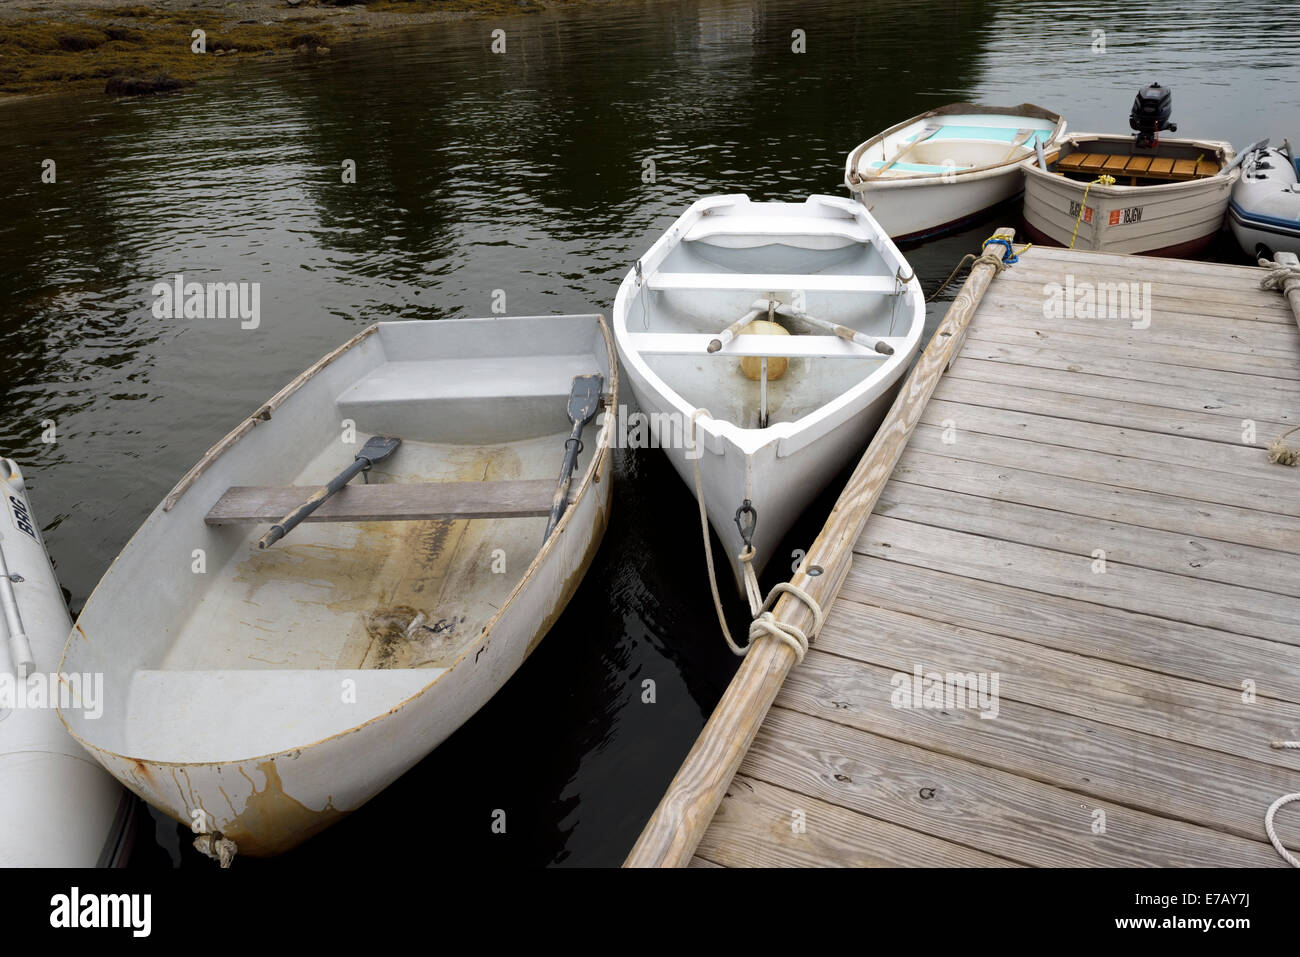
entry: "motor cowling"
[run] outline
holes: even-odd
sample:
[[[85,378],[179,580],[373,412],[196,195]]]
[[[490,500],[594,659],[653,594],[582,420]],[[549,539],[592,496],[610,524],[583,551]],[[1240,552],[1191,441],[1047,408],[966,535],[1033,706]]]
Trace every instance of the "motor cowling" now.
[[[1158,138],[1158,134],[1163,131],[1177,132],[1177,125],[1170,121],[1172,113],[1172,90],[1154,82],[1137,93],[1130,115],[1130,128],[1136,132],[1136,145],[1141,148],[1153,148]]]

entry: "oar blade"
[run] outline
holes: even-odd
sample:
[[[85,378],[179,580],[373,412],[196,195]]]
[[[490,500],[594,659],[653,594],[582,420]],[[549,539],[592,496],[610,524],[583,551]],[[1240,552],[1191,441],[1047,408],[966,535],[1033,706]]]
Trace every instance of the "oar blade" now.
[[[574,377],[568,404],[568,416],[574,424],[584,424],[591,420],[599,409],[603,384],[603,377],[600,373]]]

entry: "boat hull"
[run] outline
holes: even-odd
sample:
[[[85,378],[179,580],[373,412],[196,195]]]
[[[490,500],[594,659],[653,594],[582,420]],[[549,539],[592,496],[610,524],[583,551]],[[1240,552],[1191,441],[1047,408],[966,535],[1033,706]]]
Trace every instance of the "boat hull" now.
[[[1297,185],[1300,175],[1295,166],[1286,155],[1277,150],[1266,150],[1261,154],[1268,158],[1269,169],[1260,169],[1254,157],[1246,159],[1241,178],[1233,191],[1227,214],[1229,226],[1246,255],[1271,259],[1276,252],[1290,252],[1300,255],[1300,189]]]
[[[738,593],[744,594],[743,564],[739,558],[745,544],[733,516],[747,498],[757,514],[751,542],[754,549],[753,568],[760,575],[771,561],[789,561],[792,569],[798,558],[795,553],[782,557],[776,550],[794,523],[840,471],[862,451],[892,403],[904,370],[900,367],[895,377],[880,382],[878,388],[863,396],[835,427],[792,455],[781,455],[778,439],[748,454],[724,436],[712,447],[703,441],[697,454],[682,444],[665,444],[662,449],[694,497],[696,488],[695,469],[698,464],[706,511],[711,526],[721,542]],[[641,409],[652,415],[672,415],[672,405],[631,367],[627,379]]]
[[[15,697],[0,704],[0,812],[5,823],[0,830],[0,867],[85,867],[122,865],[130,849],[135,801],[64,732],[48,694],[63,684],[51,678],[71,622],[18,466],[0,458],[0,488],[6,501],[0,509],[0,538],[9,570],[16,578],[13,589],[32,650],[36,671],[25,684],[9,684],[12,673],[3,674],[7,693]],[[104,700],[92,690],[86,702],[91,709],[102,708]]]
[[[1167,256],[1191,256],[1205,249],[1222,229],[1229,200],[1239,171],[1194,180],[1142,186],[1112,185],[1076,180],[1042,170],[1032,161],[1026,161],[1023,218],[1029,239],[1042,244],[1113,253]],[[1078,138],[1127,145],[1127,137],[1096,137],[1077,133]],[[1206,143],[1207,148],[1224,147],[1227,160],[1231,158],[1230,145]]]
[[[952,182],[882,181],[854,195],[896,242],[912,242],[941,235],[961,228],[1015,198],[1024,190],[1024,175],[1017,161],[1000,170],[968,177],[955,176]]]

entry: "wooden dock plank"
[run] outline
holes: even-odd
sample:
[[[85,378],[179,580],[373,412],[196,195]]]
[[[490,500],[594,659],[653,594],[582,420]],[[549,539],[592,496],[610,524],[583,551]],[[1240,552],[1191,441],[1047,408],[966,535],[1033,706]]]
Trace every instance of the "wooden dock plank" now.
[[[779,698],[778,706],[907,743],[939,754],[971,761],[1088,796],[1163,817],[1175,818],[1253,840],[1263,839],[1263,810],[1280,794],[1300,790],[1300,770],[1289,770],[1212,750],[1162,739],[1012,700],[1001,700],[997,719],[985,720],[974,709],[896,708],[891,702],[897,670],[875,666],[844,668],[840,659],[813,651],[791,674]],[[1278,818],[1279,833],[1287,846],[1300,848],[1300,822]]]
[[[997,633],[1047,647],[1134,666],[1242,693],[1248,687],[1256,696],[1300,703],[1300,683],[1289,679],[1300,671],[1300,648],[1193,624],[1155,617],[1075,599],[1048,596],[1000,583],[984,582],[944,572],[900,565],[887,560],[859,557],[847,577],[841,594],[845,600],[906,614],[921,606],[929,619],[952,629],[966,627]]]
[[[895,480],[1041,507],[1070,514],[1082,515],[1250,546],[1291,552],[1300,532],[1300,517],[1277,515],[1263,524],[1255,510],[1195,501],[1159,492],[1144,492],[1047,473],[954,458],[909,448],[902,456],[894,472]]]
[[[1060,551],[1073,551],[1085,542],[1105,551],[1107,561],[1292,596],[1300,598],[1300,555],[1088,517],[984,497],[894,481],[883,492],[875,513],[908,522],[932,524],[968,533]]]
[[[949,442],[943,428],[922,424],[917,427],[910,448],[986,464],[1005,465],[1127,489],[1177,496],[1200,502],[1235,506],[1243,510],[1239,517],[1253,526],[1267,526],[1274,515],[1300,517],[1300,496],[1296,495],[1295,473],[1275,469],[1277,478],[1256,474],[1235,474],[1197,468],[1180,461],[1176,467],[1154,468],[1146,459],[1061,445],[1047,445],[1024,440],[968,431]]]
[[[1078,323],[1067,332],[983,322],[968,332],[968,341],[1036,346],[1070,350],[1079,355],[1136,360],[1149,363],[1156,374],[1166,364],[1212,372],[1220,370],[1251,375],[1262,381],[1283,380],[1300,383],[1300,365],[1292,357],[1192,347],[1166,342],[1157,344],[1144,336],[1140,341],[1135,335],[1122,337]]]
[[[927,671],[999,675],[999,700],[1014,700],[1117,727],[1288,768],[1295,766],[1293,757],[1261,740],[1261,726],[1276,727],[1283,736],[1300,733],[1300,705],[1257,698],[1246,701],[1240,689],[1223,689],[1106,660],[1103,655],[1078,655],[983,631],[937,623],[916,615],[845,604],[842,611],[823,631],[816,645],[820,651],[865,664],[885,666],[907,675],[918,665]]]
[[[1221,431],[1212,438],[1167,434],[1110,423],[1096,423],[1085,418],[1040,414],[1022,409],[1012,409],[956,402],[936,398],[931,400],[922,419],[923,424],[952,430],[950,436],[955,445],[965,431],[1077,448],[1164,463],[1182,460],[1196,463],[1199,468],[1235,474],[1253,474],[1271,481],[1281,478],[1275,465],[1270,464],[1263,443],[1251,445],[1224,441]],[[1088,413],[1080,410],[1077,414],[1084,417]]]
[[[780,783],[802,794],[938,838],[1034,866],[1285,866],[1270,845],[1122,806],[1098,802],[1076,792],[827,721],[781,707],[773,709],[740,771],[749,778]],[[1096,810],[1105,811],[1104,830],[1099,831]]]
[[[737,775],[713,818],[713,823],[698,847],[698,856],[726,867],[816,866],[830,864],[842,867],[940,866],[1014,867],[1010,861],[863,815],[824,801],[742,775]],[[795,811],[803,812],[805,830],[801,833],[794,829]]]
[[[970,358],[1118,378],[1140,383],[1169,382],[1196,388],[1208,378],[1203,369],[1194,369],[1172,364],[1157,364],[1147,361],[1109,357],[1091,350],[1069,349],[1013,344],[985,344],[980,339],[966,343],[961,361]],[[1264,405],[1271,397],[1290,404],[1300,403],[1300,382],[1264,377],[1251,373],[1240,373],[1223,370],[1216,373],[1214,377],[1217,384],[1232,389],[1235,394],[1254,399]]]
[[[1191,580],[1184,577],[1106,561],[1104,573],[1093,572],[1095,543],[1080,542],[1078,552],[1070,553],[1033,547],[910,522],[901,522],[879,514],[873,515],[854,552],[993,582],[1016,583],[1019,587],[1052,595],[1117,606],[1144,614],[1207,625],[1286,644],[1300,645],[1300,600],[1232,585]]]

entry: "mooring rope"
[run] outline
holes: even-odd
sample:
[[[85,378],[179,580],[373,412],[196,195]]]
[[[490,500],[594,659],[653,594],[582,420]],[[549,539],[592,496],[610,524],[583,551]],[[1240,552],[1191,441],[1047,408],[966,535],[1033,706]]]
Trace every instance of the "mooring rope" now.
[[[1092,185],[1115,185],[1116,178],[1107,174],[1103,174],[1087,184],[1080,206],[1079,212],[1076,218],[1072,235],[1071,241],[1068,248],[1073,249],[1077,238],[1078,229],[1084,213],[1086,209],[1086,200]]]
[[[226,869],[230,867],[237,853],[237,846],[235,842],[224,837],[219,834],[209,833],[202,833],[195,838],[193,844],[195,849],[212,859],[217,861],[222,869]]]
[[[703,452],[698,442],[698,420],[701,415],[713,418],[706,408],[697,408],[690,418],[690,451],[692,455],[695,488],[700,516],[708,576],[718,622],[728,647],[736,656],[745,657],[758,638],[767,635],[785,643],[795,652],[797,664],[803,660],[811,640],[820,630],[824,616],[821,608],[814,598],[791,583],[777,583],[764,601],[752,563],[755,553],[753,546],[747,543],[737,556],[742,565],[742,576],[753,619],[750,626],[748,643],[742,647],[734,641],[727,624],[718,586],[699,462]],[[769,610],[781,593],[789,593],[804,602],[813,613],[814,623],[811,637],[795,626],[778,621]]]
[[[1300,868],[1300,860],[1285,847],[1277,834],[1274,823],[1274,818],[1277,811],[1288,803],[1300,801],[1300,792],[1280,796],[1268,809],[1265,816],[1265,831],[1271,842],[1282,858],[1294,867]],[[1271,746],[1276,749],[1285,749],[1300,750],[1300,740],[1290,741],[1279,740],[1272,742]]]
[[[971,267],[980,262],[993,266],[999,273],[1019,261],[1019,257],[1032,247],[1032,243],[1027,244],[1016,251],[1010,240],[995,236],[984,240],[981,254],[966,254],[945,280],[925,301],[932,302],[947,288],[962,269],[969,263]],[[989,251],[991,245],[1003,246],[1006,250],[1005,258]]]
[[[1268,270],[1267,274],[1259,280],[1259,288],[1264,290],[1273,289],[1286,296],[1295,291],[1300,291],[1300,267],[1281,264],[1264,258],[1258,258],[1258,265]],[[1281,434],[1269,447],[1269,463],[1293,466],[1300,464],[1300,450],[1287,445],[1286,440],[1289,436],[1300,430],[1299,425]],[[1296,319],[1300,323],[1300,315]]]

